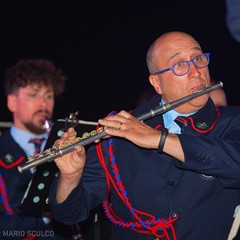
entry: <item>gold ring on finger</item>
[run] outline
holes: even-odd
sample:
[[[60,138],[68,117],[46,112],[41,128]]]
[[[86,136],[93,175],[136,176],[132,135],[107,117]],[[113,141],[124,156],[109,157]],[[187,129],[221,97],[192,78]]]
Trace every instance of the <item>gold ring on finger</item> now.
[[[121,130],[122,124],[124,123],[120,122],[118,129],[119,130]]]

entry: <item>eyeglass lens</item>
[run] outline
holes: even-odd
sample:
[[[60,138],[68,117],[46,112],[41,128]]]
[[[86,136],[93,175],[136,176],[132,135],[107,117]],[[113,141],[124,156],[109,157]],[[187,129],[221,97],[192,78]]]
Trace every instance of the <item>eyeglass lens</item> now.
[[[198,68],[202,68],[207,66],[209,62],[209,58],[207,54],[202,54],[188,61],[183,61],[179,62],[173,66],[173,70],[175,74],[180,76],[185,74],[189,71],[190,67],[190,62],[194,62],[192,63]]]

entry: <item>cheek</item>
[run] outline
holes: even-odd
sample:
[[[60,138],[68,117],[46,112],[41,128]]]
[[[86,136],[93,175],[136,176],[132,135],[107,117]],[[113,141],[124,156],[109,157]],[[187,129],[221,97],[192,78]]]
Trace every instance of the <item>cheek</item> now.
[[[174,101],[186,96],[187,95],[186,91],[183,87],[176,84],[169,84],[164,90],[165,92],[168,97],[167,96],[169,102],[170,101]]]
[[[53,111],[54,105],[54,100],[50,100],[47,104],[47,108],[51,113]]]
[[[30,101],[23,99],[25,100],[20,99],[22,100],[17,101],[17,109],[21,111],[22,110],[26,111],[27,108],[29,110],[34,109],[35,104],[33,103],[35,102]]]
[[[24,120],[30,119],[29,118],[35,110],[34,106],[30,103],[29,103],[18,102],[18,104],[16,108],[14,113],[17,118]],[[26,110],[27,108],[27,112]]]

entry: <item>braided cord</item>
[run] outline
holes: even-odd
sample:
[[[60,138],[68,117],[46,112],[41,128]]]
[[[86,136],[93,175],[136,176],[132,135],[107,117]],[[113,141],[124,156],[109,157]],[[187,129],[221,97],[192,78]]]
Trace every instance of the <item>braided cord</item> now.
[[[13,211],[10,206],[7,193],[5,181],[4,180],[1,171],[0,174],[0,189],[1,199],[4,207],[6,211],[7,215],[14,215]]]
[[[168,235],[167,229],[170,228],[172,232],[173,239],[176,240],[176,236],[174,228],[172,224],[178,219],[170,216],[168,219],[162,218],[157,218],[150,214],[133,208],[133,207],[127,195],[127,193],[120,177],[119,170],[116,163],[116,159],[113,150],[113,140],[111,137],[108,141],[108,155],[111,165],[112,171],[114,178],[114,180],[107,168],[106,164],[104,160],[104,156],[102,152],[101,143],[99,142],[96,146],[97,153],[101,164],[102,165],[106,175],[108,185],[111,183],[115,190],[118,195],[125,205],[132,216],[136,221],[132,222],[127,222],[125,221],[115,214],[113,209],[108,199],[103,202],[103,206],[106,217],[115,225],[124,228],[128,228],[139,233],[153,235],[159,238],[163,238],[165,237],[170,240],[169,233]],[[142,220],[141,215],[149,218],[148,220]],[[108,186],[108,190],[110,191],[110,186]],[[115,114],[113,111],[110,115]]]

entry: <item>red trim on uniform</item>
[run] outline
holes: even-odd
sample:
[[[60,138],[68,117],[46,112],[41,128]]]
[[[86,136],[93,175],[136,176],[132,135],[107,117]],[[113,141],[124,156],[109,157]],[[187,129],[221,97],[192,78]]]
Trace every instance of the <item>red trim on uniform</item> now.
[[[23,155],[22,157],[21,157],[16,161],[13,163],[8,165],[6,164],[0,159],[0,165],[5,168],[8,169],[12,168],[20,164],[21,163],[22,163],[25,158]]]
[[[156,130],[160,128],[162,128],[162,126],[163,125],[159,124],[154,128]]]
[[[34,236],[30,236],[23,239],[21,240],[32,240],[36,239],[36,235],[32,235]]]
[[[189,120],[191,124],[193,129],[197,132],[202,133],[206,133],[212,130],[216,124],[220,117],[220,113],[218,108],[216,108],[217,114],[218,115],[217,118],[213,123],[210,128],[209,128],[205,130],[201,130],[196,127],[195,127],[193,118],[191,117],[189,117]]]
[[[183,117],[178,116],[176,119],[180,122],[184,124],[186,126],[188,126],[187,120],[182,118]]]

